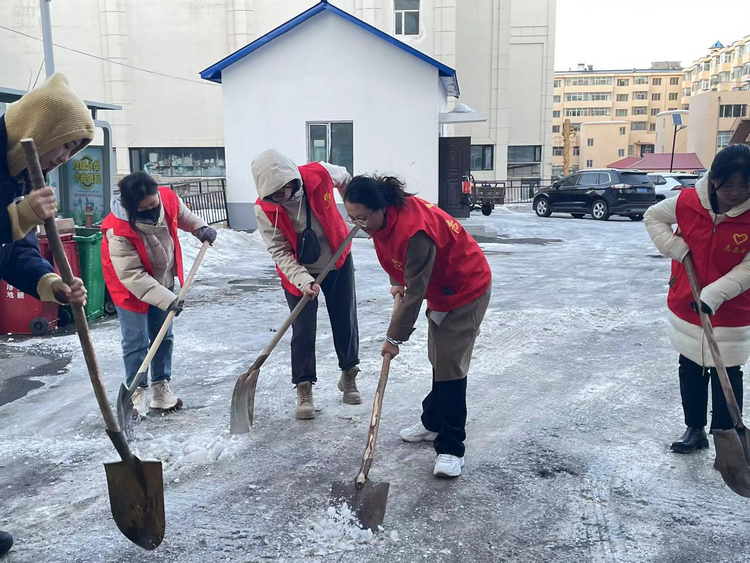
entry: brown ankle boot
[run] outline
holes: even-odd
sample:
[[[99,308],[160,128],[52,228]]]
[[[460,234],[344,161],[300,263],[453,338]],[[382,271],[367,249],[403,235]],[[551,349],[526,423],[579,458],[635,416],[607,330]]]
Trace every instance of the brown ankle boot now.
[[[342,371],[342,373],[338,383],[338,389],[343,392],[343,402],[346,404],[360,404],[362,401],[361,395],[358,390],[356,384],[356,377],[360,370],[357,366],[356,366],[346,371]]]
[[[296,419],[314,419],[316,415],[314,405],[313,399],[312,384],[309,382],[302,382],[296,385],[298,402],[296,413]]]

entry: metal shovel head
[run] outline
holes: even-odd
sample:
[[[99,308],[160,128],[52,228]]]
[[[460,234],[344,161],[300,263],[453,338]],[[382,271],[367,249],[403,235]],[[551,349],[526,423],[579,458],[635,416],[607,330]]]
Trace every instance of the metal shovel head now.
[[[133,422],[133,415],[134,407],[132,401],[132,396],[135,390],[135,386],[131,392],[123,382],[119,389],[117,403],[117,415],[120,429],[124,432],[127,438],[130,438],[132,432]]]
[[[233,394],[232,399],[230,415],[230,435],[249,433],[252,425],[254,414],[254,401],[259,373],[259,369],[254,369],[239,377],[236,383]]]
[[[127,538],[144,549],[152,550],[158,547],[162,541],[165,533],[165,515],[163,482],[161,461],[142,461],[133,455],[133,464],[122,462],[105,463],[112,515],[119,529]]]
[[[750,498],[750,445],[748,441],[747,430],[743,429],[713,430],[716,453],[715,467],[721,474],[723,479],[729,488],[738,495]]]
[[[337,506],[345,502],[358,519],[363,528],[375,531],[381,526],[384,520],[388,495],[390,484],[386,482],[374,482],[368,479],[362,488],[357,486],[356,479],[332,483],[331,506]]]

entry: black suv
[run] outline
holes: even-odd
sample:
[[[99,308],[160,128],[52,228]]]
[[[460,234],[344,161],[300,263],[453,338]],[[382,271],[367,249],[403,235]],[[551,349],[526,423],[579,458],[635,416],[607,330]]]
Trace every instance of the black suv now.
[[[648,208],[656,203],[654,184],[646,173],[636,170],[599,169],[581,171],[556,182],[549,188],[540,189],[533,201],[535,213],[541,217],[548,217],[554,212],[568,212],[576,218],[581,218],[588,213],[596,220],[606,220],[612,215],[628,216],[632,221],[640,221]]]

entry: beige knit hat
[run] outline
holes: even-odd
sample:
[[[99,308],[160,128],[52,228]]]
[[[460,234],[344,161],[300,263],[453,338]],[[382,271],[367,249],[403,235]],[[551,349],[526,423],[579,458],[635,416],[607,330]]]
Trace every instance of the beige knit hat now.
[[[17,176],[27,167],[20,140],[26,138],[34,138],[40,156],[69,142],[79,140],[85,141],[71,154],[78,152],[91,142],[94,136],[94,123],[89,110],[81,99],[73,91],[64,75],[56,73],[42,85],[30,91],[19,100],[9,105],[6,110],[5,119],[8,141],[7,158],[10,175]]]

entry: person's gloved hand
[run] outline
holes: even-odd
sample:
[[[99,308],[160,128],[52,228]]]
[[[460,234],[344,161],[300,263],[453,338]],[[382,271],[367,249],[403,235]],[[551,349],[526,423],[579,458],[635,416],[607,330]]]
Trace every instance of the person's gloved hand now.
[[[714,313],[713,312],[709,306],[705,303],[702,301],[700,302],[701,306],[701,311],[705,314],[709,316],[710,316]],[[693,301],[691,304],[692,309],[694,310],[696,314],[699,314],[697,303]]]
[[[87,292],[82,280],[76,277],[74,281],[70,286],[61,280],[56,281],[52,287],[55,298],[58,302],[65,304],[75,304],[85,306],[87,299]]]
[[[168,312],[173,311],[175,312],[175,317],[179,316],[179,315],[183,310],[184,302],[183,300],[179,300],[179,297],[173,301],[167,310]]]
[[[217,231],[210,227],[206,226],[200,228],[195,231],[195,236],[202,242],[209,242],[209,244],[213,244],[217,237]]]

